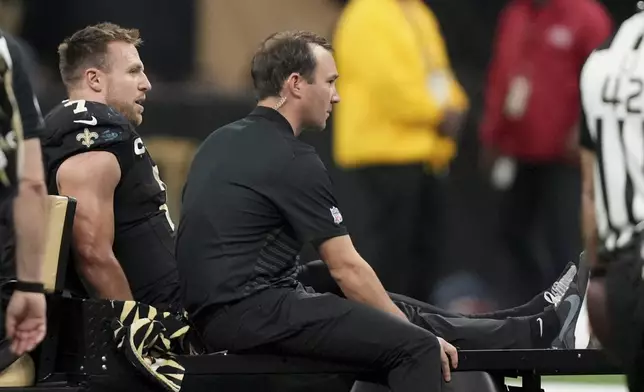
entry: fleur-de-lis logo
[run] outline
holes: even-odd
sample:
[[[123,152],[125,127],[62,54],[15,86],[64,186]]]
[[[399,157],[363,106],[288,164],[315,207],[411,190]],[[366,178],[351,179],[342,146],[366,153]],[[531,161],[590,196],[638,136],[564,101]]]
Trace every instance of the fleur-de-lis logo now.
[[[76,140],[88,148],[93,144],[94,144],[94,139],[96,139],[100,136],[95,132],[90,132],[88,128],[85,128],[83,132],[76,135]]]

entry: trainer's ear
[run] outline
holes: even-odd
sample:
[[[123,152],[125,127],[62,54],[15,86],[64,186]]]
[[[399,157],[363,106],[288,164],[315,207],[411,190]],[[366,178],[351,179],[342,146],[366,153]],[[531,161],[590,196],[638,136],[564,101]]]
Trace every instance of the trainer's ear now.
[[[93,91],[98,92],[102,92],[105,87],[104,85],[105,81],[105,75],[102,71],[97,68],[87,68],[84,73],[84,80],[88,87],[90,87]]]
[[[303,89],[305,82],[304,78],[298,73],[293,73],[286,79],[285,86],[288,90],[291,95],[297,98],[301,98],[303,91]]]

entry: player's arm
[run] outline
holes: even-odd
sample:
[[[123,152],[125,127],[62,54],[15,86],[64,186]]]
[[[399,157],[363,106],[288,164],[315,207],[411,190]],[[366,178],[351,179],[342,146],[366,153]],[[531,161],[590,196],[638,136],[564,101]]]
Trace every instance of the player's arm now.
[[[104,151],[92,151],[70,157],[63,162],[57,171],[57,183],[60,194],[74,197],[77,202],[73,233],[73,242],[77,255],[78,267],[82,275],[101,298],[120,300],[132,300],[133,298],[129,284],[121,267],[113,252],[114,230],[114,213],[113,208],[114,192],[120,180],[121,173],[119,164],[114,154]]]
[[[322,259],[327,265],[332,276],[348,299],[363,303],[393,314],[406,320],[406,316],[391,300],[373,269],[358,253],[348,235],[330,238],[319,245],[318,250]]]

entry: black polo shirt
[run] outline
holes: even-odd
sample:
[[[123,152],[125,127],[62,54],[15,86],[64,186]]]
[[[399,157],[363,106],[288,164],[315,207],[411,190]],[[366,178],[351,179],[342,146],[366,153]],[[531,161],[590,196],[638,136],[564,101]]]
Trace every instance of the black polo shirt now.
[[[182,283],[184,306],[193,316],[207,306],[228,304],[268,288],[296,286],[298,255],[304,243],[311,242],[316,246],[329,238],[348,234],[331,188],[331,179],[313,147],[297,139],[286,119],[274,109],[258,107],[245,118],[216,130],[201,145],[194,158],[183,193],[182,210],[177,232],[176,255]]]

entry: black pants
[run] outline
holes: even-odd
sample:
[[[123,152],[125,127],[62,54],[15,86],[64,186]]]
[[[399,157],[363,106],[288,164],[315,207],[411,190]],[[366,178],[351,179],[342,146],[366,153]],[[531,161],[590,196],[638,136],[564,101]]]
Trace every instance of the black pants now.
[[[503,320],[510,318],[527,317],[537,315],[550,305],[541,293],[537,295],[531,300],[517,307],[490,312],[470,315],[466,315],[447,311],[434,305],[417,300],[401,294],[388,292],[391,299],[395,302],[408,304],[416,308],[422,313],[433,314],[449,318],[458,318],[465,317],[470,318]],[[331,293],[341,297],[345,296],[341,289],[331,275],[326,264],[321,260],[314,260],[301,266],[298,276],[298,280],[306,286],[312,287],[316,292],[325,293]]]
[[[580,223],[580,174],[578,168],[562,163],[534,164],[518,163],[516,178],[511,188],[503,193],[501,198],[500,215],[501,236],[515,266],[517,280],[521,284],[516,289],[516,294],[525,300],[540,291],[554,280],[569,261],[576,260],[581,250]],[[545,240],[545,246],[535,248],[533,242],[534,237]],[[538,249],[545,250],[544,258],[540,260]],[[542,230],[532,233],[539,226]]]
[[[412,322],[408,322],[368,306],[341,298],[331,293],[319,294],[300,286],[295,289],[268,289],[234,304],[214,309],[208,314],[202,314],[193,321],[210,352],[225,350],[237,353],[266,353],[296,355],[360,365],[388,375],[387,382],[392,391],[440,391],[442,381],[439,345],[435,336],[439,335],[463,349],[531,348],[530,329],[527,319],[481,320],[461,317],[449,318],[424,312],[413,304],[395,301]]]
[[[434,283],[444,262],[446,251],[446,210],[447,205],[445,185],[441,178],[435,176],[421,165],[393,165],[373,166],[352,170],[354,181],[367,202],[363,205],[364,246],[361,246],[361,252],[380,278],[384,286],[388,290],[422,300],[428,300]]]
[[[644,283],[642,273],[644,266],[644,261],[640,255],[640,246],[623,252],[607,262],[604,281],[605,285],[609,338],[601,343],[608,352],[619,361],[627,375],[628,384],[630,392],[639,391],[644,391],[644,375],[642,371],[644,363]]]

